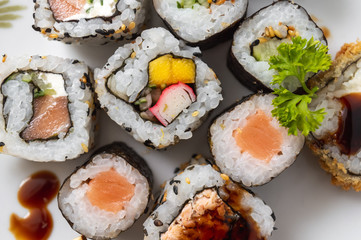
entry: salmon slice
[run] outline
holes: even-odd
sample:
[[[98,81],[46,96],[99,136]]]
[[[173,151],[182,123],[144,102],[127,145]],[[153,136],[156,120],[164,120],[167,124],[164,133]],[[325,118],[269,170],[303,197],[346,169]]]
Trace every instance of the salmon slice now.
[[[86,194],[89,200],[93,206],[96,206],[103,210],[115,213],[119,211],[124,209],[124,205],[134,196],[134,191],[135,187],[133,184],[129,183],[127,179],[119,174],[116,170],[112,169],[111,170],[97,174],[89,183],[89,189]]]
[[[281,133],[270,124],[271,118],[266,115],[262,110],[258,110],[255,114],[247,118],[247,123],[242,129],[238,128],[232,132],[237,144],[241,150],[241,152],[247,152],[255,158],[268,162],[277,154],[281,153],[282,138]]]
[[[70,17],[80,12],[81,10],[84,6],[86,2],[86,0],[49,0],[50,7],[53,13],[56,20],[62,21],[69,17]]]
[[[46,95],[41,97],[35,98],[33,102],[34,113],[29,125],[21,134],[22,138],[27,141],[38,140],[45,140],[50,138],[56,136],[61,133],[67,133],[71,125],[71,123],[68,108],[68,100],[66,96],[57,97],[55,98],[49,95]]]

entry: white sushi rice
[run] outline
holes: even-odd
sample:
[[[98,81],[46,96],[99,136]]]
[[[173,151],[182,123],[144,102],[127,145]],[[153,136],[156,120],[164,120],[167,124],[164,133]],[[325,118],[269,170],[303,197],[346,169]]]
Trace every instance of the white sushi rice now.
[[[178,215],[186,202],[194,197],[198,193],[207,188],[220,187],[227,183],[222,178],[219,172],[213,169],[211,165],[203,165],[195,164],[186,168],[185,171],[173,178],[172,181],[181,181],[178,183],[172,183],[168,180],[163,192],[167,192],[166,200],[159,205],[152,213],[144,223],[143,225],[146,232],[144,240],[156,240],[160,239],[160,234],[166,232],[171,223]],[[251,213],[250,215],[257,224],[261,235],[266,239],[271,235],[275,223],[272,217],[272,211],[270,207],[265,204],[262,200],[245,191],[242,198],[241,198],[239,203],[242,209],[251,209]],[[164,224],[161,226],[155,226],[155,220],[159,220]],[[176,184],[178,188],[178,194],[174,194],[173,187]],[[186,179],[189,179],[188,184]]]
[[[228,175],[235,181],[240,182],[246,186],[261,185],[268,182],[275,177],[292,164],[304,145],[304,137],[299,132],[297,136],[287,134],[289,129],[280,126],[278,120],[272,116],[271,112],[273,108],[271,104],[275,96],[271,94],[266,95],[253,95],[250,99],[239,104],[233,109],[224,113],[214,121],[210,128],[210,134],[211,150],[217,164],[221,171]],[[255,158],[245,150],[242,153],[233,135],[233,131],[238,128],[242,129],[247,123],[247,118],[255,114],[260,109],[271,119],[270,124],[274,128],[281,134],[282,138],[281,150],[282,154],[273,156],[269,162]]]
[[[260,37],[265,32],[265,28],[271,26],[276,30],[280,22],[284,25],[293,26],[302,38],[310,39],[312,37],[316,40],[320,40],[322,44],[326,45],[326,44],[322,30],[311,20],[307,12],[302,8],[297,5],[293,4],[288,1],[279,1],[261,10],[254,15],[250,17],[243,22],[235,33],[232,46],[232,53],[238,61],[244,68],[248,72],[270,89],[276,88],[271,83],[273,77],[276,73],[275,69],[269,70],[270,65],[269,65],[268,61],[258,61],[251,55],[250,44]],[[287,86],[291,91],[296,90],[299,85],[298,81],[292,81],[294,83]]]
[[[311,103],[311,110],[317,110],[323,108],[325,109],[326,114],[321,126],[313,133],[314,137],[320,140],[327,138],[332,135],[335,134],[339,126],[339,118],[341,117],[342,109],[342,105],[339,99],[342,97],[352,93],[361,93],[361,60],[359,60],[352,64],[344,71],[342,75],[329,84],[317,94],[319,96]],[[329,150],[329,154],[332,158],[337,159],[338,162],[343,163],[346,169],[355,174],[361,174],[361,151],[360,151],[354,155],[350,156],[341,153],[339,148],[332,143],[326,143],[322,148]]]
[[[63,41],[67,43],[79,42],[83,43],[90,42],[94,44],[102,44],[110,41],[111,35],[113,40],[132,39],[134,34],[138,34],[144,25],[148,9],[148,0],[119,0],[116,5],[117,12],[112,17],[104,18],[101,17],[102,13],[99,13],[100,17],[86,18],[80,18],[79,20],[63,21],[57,21],[54,17],[53,13],[50,8],[48,0],[36,0],[35,5],[34,24],[34,28],[41,32],[50,39],[54,39]],[[114,30],[115,32],[111,34],[101,34],[95,30],[101,30],[106,32]],[[123,31],[126,29],[131,31]]]
[[[148,203],[150,188],[147,180],[138,170],[134,168],[126,161],[121,157],[111,154],[99,154],[94,157],[90,163],[76,171],[64,184],[59,194],[59,206],[65,218],[73,224],[72,228],[89,238],[96,239],[113,238],[119,235],[119,233],[129,228],[134,222],[144,211]],[[124,205],[124,209],[115,213],[103,210],[96,206],[93,206],[86,195],[89,189],[88,180],[95,178],[97,174],[111,170],[112,168],[120,175],[127,179],[129,183],[135,186],[134,191],[134,196]]]
[[[242,0],[226,1],[221,5],[211,4],[210,8],[205,7],[195,3],[193,8],[178,8],[177,5],[178,0],[153,0],[154,5],[156,10],[162,19],[166,21],[181,38],[189,42],[196,43],[206,39],[220,32],[243,17],[247,10],[248,0]]]
[[[208,112],[217,107],[222,99],[220,83],[215,74],[207,65],[192,54],[199,53],[199,49],[187,47],[183,43],[179,41],[169,32],[162,28],[153,28],[142,32],[141,36],[136,39],[134,43],[119,48],[102,69],[95,69],[96,91],[100,103],[102,108],[106,108],[109,116],[122,127],[132,129],[130,133],[137,140],[141,142],[150,141],[157,148],[165,147],[175,143],[180,139],[188,139],[192,137],[192,131],[198,127]],[[111,93],[106,86],[107,78],[118,69],[122,67],[115,75],[117,91],[124,93],[128,96],[129,101],[134,101],[138,95],[148,83],[148,66],[149,62],[158,56],[166,53],[171,53],[178,57],[192,58],[196,65],[196,89],[197,99],[186,109],[170,124],[166,127],[143,119],[130,103],[118,98]]]
[[[10,81],[4,85],[3,91],[0,95],[0,141],[6,145],[1,149],[3,153],[30,160],[43,162],[54,161],[64,161],[67,159],[72,159],[87,151],[91,147],[93,139],[93,122],[91,118],[94,109],[93,102],[93,93],[88,87],[84,90],[80,88],[81,80],[85,74],[89,74],[88,67],[83,63],[72,64],[73,60],[50,56],[45,57],[35,56],[30,57],[8,57],[5,62],[0,63],[0,82],[2,86],[8,76],[15,72],[32,70],[56,73],[60,73],[64,77],[65,83],[65,89],[68,96],[68,108],[70,115],[72,126],[66,135],[59,135],[59,139],[55,139],[44,141],[34,141],[26,142],[20,137],[20,133],[28,124],[33,114],[32,100],[33,101],[32,91],[27,83],[19,81]],[[7,96],[5,105],[3,93]],[[7,115],[7,121],[3,117]]]

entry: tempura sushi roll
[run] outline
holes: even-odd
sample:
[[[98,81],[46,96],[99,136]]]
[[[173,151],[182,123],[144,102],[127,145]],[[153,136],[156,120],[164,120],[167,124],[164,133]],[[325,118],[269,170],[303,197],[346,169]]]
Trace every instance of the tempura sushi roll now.
[[[144,31],[133,43],[119,48],[103,68],[95,70],[96,90],[101,106],[114,121],[121,126],[137,140],[151,147],[160,149],[176,143],[182,139],[188,139],[192,137],[192,131],[198,127],[212,109],[216,108],[222,99],[220,83],[213,71],[195,55],[199,53],[199,49],[187,47],[174,38],[172,34],[163,28],[155,28]]]
[[[292,43],[291,38],[298,36],[308,39],[313,38],[320,41],[324,46],[327,42],[322,31],[310,17],[305,9],[295,3],[287,1],[277,1],[272,4],[258,11],[244,21],[235,32],[232,45],[228,59],[228,65],[231,70],[239,81],[253,91],[258,91],[271,92],[276,85],[272,86],[271,83],[276,72],[274,69],[270,70],[269,59],[272,55],[278,55],[277,48],[281,43]],[[288,90],[294,91],[301,86],[298,80],[290,78],[283,84]]]
[[[84,236],[91,239],[107,239],[115,237],[132,226],[135,220],[137,219],[145,212],[150,198],[152,185],[152,173],[145,161],[135,152],[123,143],[119,142],[116,142],[98,149],[89,160],[83,166],[79,168],[65,180],[59,191],[58,198],[58,205],[63,215],[69,223],[72,228]]]
[[[304,137],[300,133],[296,136],[288,134],[288,129],[281,126],[276,118],[272,116],[272,100],[276,97],[271,94],[257,94],[245,98],[241,102],[237,103],[214,120],[209,131],[209,141],[212,154],[217,165],[221,171],[229,176],[235,181],[240,182],[246,186],[255,186],[265,184],[278,175],[293,163],[304,145]]]
[[[209,164],[199,164],[195,162],[178,175],[167,182],[164,189],[157,202],[155,209],[144,223],[145,240],[172,240],[195,239],[221,239],[244,240],[252,239],[259,240],[265,240],[269,238],[274,228],[275,221],[273,212],[270,207],[252,193],[230,180],[228,176],[217,171]]]
[[[163,20],[168,27],[178,38],[183,40],[191,46],[198,46],[204,49],[208,48],[222,41],[229,39],[238,25],[243,19],[245,17],[248,4],[248,0],[214,0],[210,1],[206,0],[153,0],[154,6],[158,14]]]
[[[330,69],[314,78],[312,83],[318,85],[328,85],[317,93],[318,97],[312,101],[312,110],[324,108],[326,113],[325,117],[320,127],[316,131],[309,135],[308,142],[310,147],[320,158],[321,166],[328,172],[332,174],[332,182],[337,185],[341,186],[345,189],[353,188],[357,191],[361,191],[361,126],[360,128],[361,100],[361,43],[359,40],[357,43],[345,44],[337,55]]]
[[[97,44],[104,44],[110,41],[117,41],[127,39],[132,39],[140,33],[144,24],[149,3],[145,0],[128,0],[130,1],[117,0],[34,0],[35,5],[34,22],[33,29],[40,32],[49,39],[61,41],[68,43],[78,42],[83,43],[89,42]]]
[[[0,64],[0,107],[1,111],[0,118],[0,132],[1,152],[7,154],[30,160],[43,162],[52,161],[62,161],[75,158],[89,150],[92,145],[95,116],[92,82],[92,74],[84,63],[74,60],[50,56],[15,57],[9,58],[4,55]]]

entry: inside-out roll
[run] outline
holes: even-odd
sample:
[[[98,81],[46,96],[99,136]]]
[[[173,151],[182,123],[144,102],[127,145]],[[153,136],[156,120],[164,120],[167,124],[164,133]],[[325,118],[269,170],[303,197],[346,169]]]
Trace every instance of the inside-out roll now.
[[[291,43],[292,38],[298,36],[308,39],[313,38],[320,41],[324,46],[327,42],[322,30],[315,23],[304,8],[297,4],[289,1],[277,1],[272,4],[260,10],[242,22],[242,23],[234,34],[232,46],[228,58],[228,66],[240,82],[252,90],[257,91],[271,92],[274,87],[270,84],[276,72],[274,69],[270,70],[269,57],[278,54],[277,47],[282,43]],[[300,83],[294,78],[289,78],[283,83],[286,88],[293,92],[300,87]]]
[[[274,215],[270,207],[252,193],[230,180],[228,176],[217,171],[215,166],[205,163],[201,156],[196,155],[191,164],[175,177],[166,182],[164,189],[158,199],[155,209],[144,223],[144,229],[145,235],[144,239],[148,240],[193,239],[221,239],[244,240],[250,239],[261,240],[265,240],[269,238],[273,230],[275,222]]]
[[[153,0],[154,6],[158,14],[173,33],[179,38],[183,40],[188,44],[192,46],[199,46],[203,49],[208,48],[218,43],[223,40],[227,40],[241,21],[242,21],[246,14],[248,4],[248,0],[220,0],[214,1],[200,0],[196,1],[182,0]]]
[[[96,90],[100,104],[111,118],[128,132],[137,140],[150,147],[160,149],[176,143],[180,140],[192,137],[192,133],[205,119],[210,111],[217,107],[222,98],[220,83],[214,72],[205,63],[195,56],[200,53],[198,48],[187,47],[164,28],[154,28],[143,31],[133,44],[128,44],[118,49],[103,68],[95,70]]]
[[[134,221],[138,219],[144,212],[150,199],[152,184],[152,173],[145,161],[135,152],[123,143],[117,142],[104,146],[95,152],[88,162],[71,174],[64,182],[58,194],[58,205],[63,215],[74,230],[91,239],[105,239],[114,238],[133,225]]]
[[[232,106],[214,120],[209,130],[209,140],[211,151],[214,157],[215,162],[222,172],[230,176],[235,181],[240,182],[246,186],[255,186],[265,184],[278,175],[293,163],[304,145],[304,137],[300,133],[296,136],[288,134],[288,129],[281,126],[276,118],[272,116],[271,110],[273,110],[272,101],[276,95],[268,94],[256,94],[246,98]]]
[[[87,66],[83,63],[76,60],[64,59],[52,56],[31,56],[33,57],[4,58],[0,66],[1,97],[0,102],[1,113],[0,120],[0,135],[1,149],[3,153],[35,161],[62,161],[75,158],[91,148],[93,140],[93,128],[95,117],[92,81],[92,75]]]
[[[74,0],[70,1],[66,0],[34,0],[34,22],[33,29],[39,32],[51,40],[55,40],[62,41],[66,43],[83,43],[104,44],[110,41],[119,41],[124,39],[128,40],[133,38],[141,32],[148,10],[149,1],[141,0],[131,0],[127,1],[119,0]]]

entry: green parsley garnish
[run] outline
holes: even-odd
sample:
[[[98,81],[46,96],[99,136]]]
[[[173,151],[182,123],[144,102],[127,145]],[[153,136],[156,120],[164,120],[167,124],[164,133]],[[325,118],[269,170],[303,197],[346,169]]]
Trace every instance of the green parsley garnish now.
[[[101,6],[103,6],[103,0],[100,0]]]
[[[306,84],[306,77],[308,73],[315,73],[327,70],[331,64],[331,57],[328,53],[328,47],[323,45],[320,41],[316,41],[312,38],[309,40],[297,37],[292,39],[292,43],[281,43],[277,49],[278,55],[272,56],[269,61],[270,69],[275,69],[278,73],[273,76],[272,84],[278,84],[279,88],[274,89],[274,94],[278,95],[272,103],[275,108],[272,112],[272,115],[277,118],[282,126],[289,128],[288,133],[297,136],[299,129],[306,137],[311,131],[315,131],[321,124],[326,113],[324,108],[316,111],[311,111],[308,107],[313,98],[317,97],[316,93],[319,87],[309,89]],[[299,81],[306,94],[300,95],[291,92],[282,86],[283,81],[289,76],[295,76]]]
[[[183,8],[182,4],[181,3],[177,1],[177,8]]]

